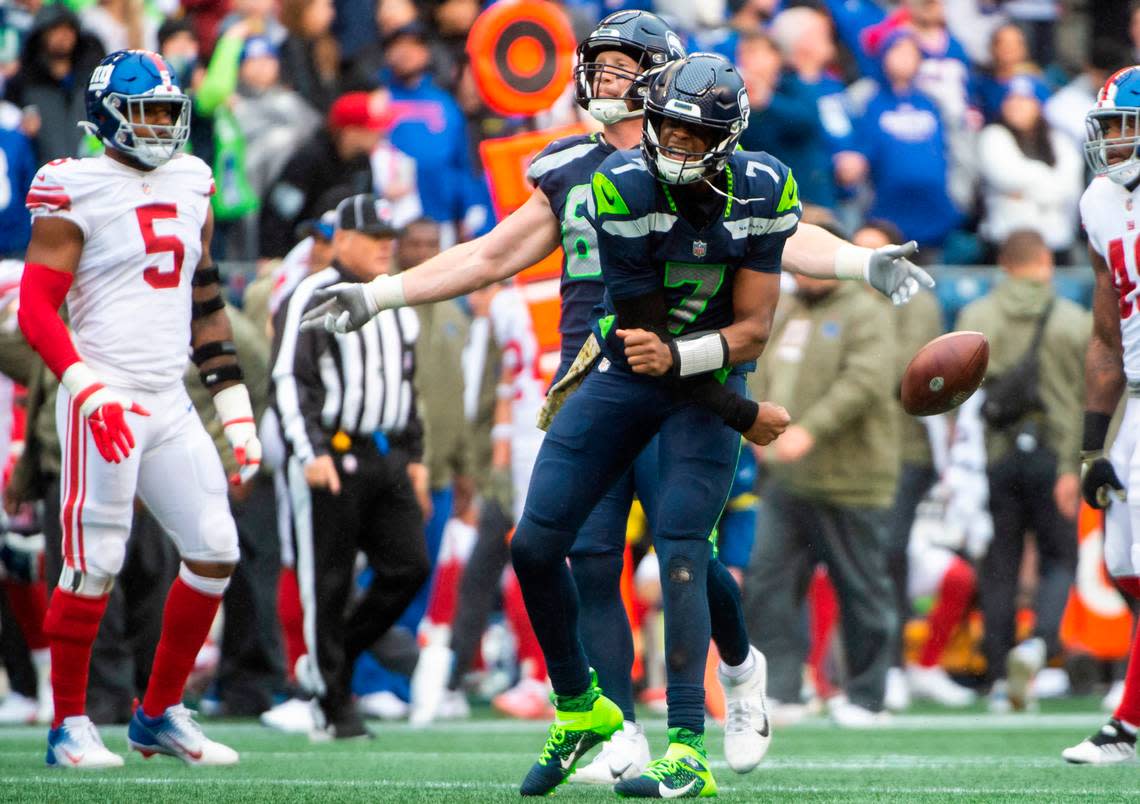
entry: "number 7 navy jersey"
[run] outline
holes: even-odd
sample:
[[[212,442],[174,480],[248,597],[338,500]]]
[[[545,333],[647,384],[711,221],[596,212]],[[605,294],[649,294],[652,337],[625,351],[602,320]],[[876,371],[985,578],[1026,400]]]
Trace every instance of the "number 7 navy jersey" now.
[[[795,232],[802,211],[794,178],[787,166],[766,153],[737,151],[730,156],[725,167],[725,192],[734,198],[721,199],[720,212],[698,227],[681,215],[674,200],[675,189],[657,181],[648,171],[638,150],[620,151],[607,158],[592,178],[596,232],[600,248],[602,274],[606,288],[606,313],[613,313],[612,299],[636,298],[664,287],[670,333],[677,335],[724,328],[734,322],[733,287],[735,273],[741,269],[778,274],[785,240]],[[606,315],[596,324],[605,355],[615,364],[625,366],[622,344],[613,332],[614,316]]]
[[[561,336],[561,366],[556,379],[570,366],[590,331],[590,324],[594,309],[601,303],[604,291],[596,235],[591,220],[592,197],[590,184],[593,173],[615,149],[599,133],[562,138],[551,143],[533,159],[526,174],[529,181],[547,196],[552,210],[561,223],[562,241],[564,254],[560,289],[561,313],[559,328]]]

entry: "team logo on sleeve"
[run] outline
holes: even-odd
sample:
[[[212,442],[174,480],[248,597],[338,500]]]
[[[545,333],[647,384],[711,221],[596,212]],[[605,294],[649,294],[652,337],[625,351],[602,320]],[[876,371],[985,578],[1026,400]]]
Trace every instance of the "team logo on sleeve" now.
[[[694,257],[703,258],[707,252],[707,242],[700,240],[695,240],[692,245],[692,253]]]

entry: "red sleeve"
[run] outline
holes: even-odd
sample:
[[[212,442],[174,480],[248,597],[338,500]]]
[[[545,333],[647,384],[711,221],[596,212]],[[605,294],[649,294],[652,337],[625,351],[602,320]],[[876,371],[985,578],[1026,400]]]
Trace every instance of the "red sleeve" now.
[[[59,314],[59,310],[73,281],[73,275],[38,263],[26,263],[21,279],[18,323],[27,341],[40,355],[51,370],[60,378],[71,365],[80,361],[67,328]]]

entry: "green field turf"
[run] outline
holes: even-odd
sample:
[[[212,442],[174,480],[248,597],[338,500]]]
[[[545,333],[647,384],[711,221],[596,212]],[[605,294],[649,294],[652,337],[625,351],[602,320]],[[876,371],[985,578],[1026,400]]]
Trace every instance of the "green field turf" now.
[[[44,730],[30,727],[0,727],[0,801],[226,802],[361,801],[375,802],[518,801],[517,786],[543,743],[543,724],[497,719],[483,712],[473,721],[414,730],[403,724],[373,724],[377,740],[312,745],[306,737],[281,735],[249,722],[205,722],[208,733],[242,752],[241,765],[224,769],[192,769],[166,757],[145,760],[132,752],[124,769],[81,773],[46,769],[43,764]],[[1103,768],[1068,766],[1059,757],[1060,750],[1092,732],[1103,720],[1094,700],[1043,705],[1041,714],[990,716],[978,709],[962,715],[931,711],[896,717],[892,726],[871,731],[840,731],[821,718],[775,732],[773,746],[763,764],[750,775],[737,776],[723,763],[720,727],[710,723],[708,743],[723,801],[941,802],[946,801],[1119,801],[1140,799],[1140,766],[1133,764]],[[556,793],[558,802],[616,801],[611,789],[565,785]],[[108,748],[126,754],[125,727],[101,729]],[[664,721],[645,721],[655,755],[664,749]]]

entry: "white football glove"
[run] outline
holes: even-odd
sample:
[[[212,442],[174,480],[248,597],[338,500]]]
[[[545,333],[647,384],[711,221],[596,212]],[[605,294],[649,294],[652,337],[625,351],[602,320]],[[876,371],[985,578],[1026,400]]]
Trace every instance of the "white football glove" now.
[[[225,388],[214,395],[213,400],[219,418],[223,425],[224,434],[230,444],[239,467],[239,471],[228,479],[234,485],[241,485],[252,479],[257,473],[260,466],[262,450],[247,388],[243,383]]]
[[[918,244],[913,240],[903,245],[888,245],[873,250],[866,265],[865,274],[866,281],[875,289],[892,300],[896,306],[904,305],[919,292],[921,287],[931,288],[935,287],[935,281],[927,272],[907,259],[918,251]]]
[[[323,302],[302,316],[301,330],[324,329],[329,332],[341,334],[359,329],[382,310],[399,308],[406,305],[403,289],[403,274],[389,275],[384,274],[377,277],[366,283],[339,283],[326,288],[316,289],[313,297]]]

